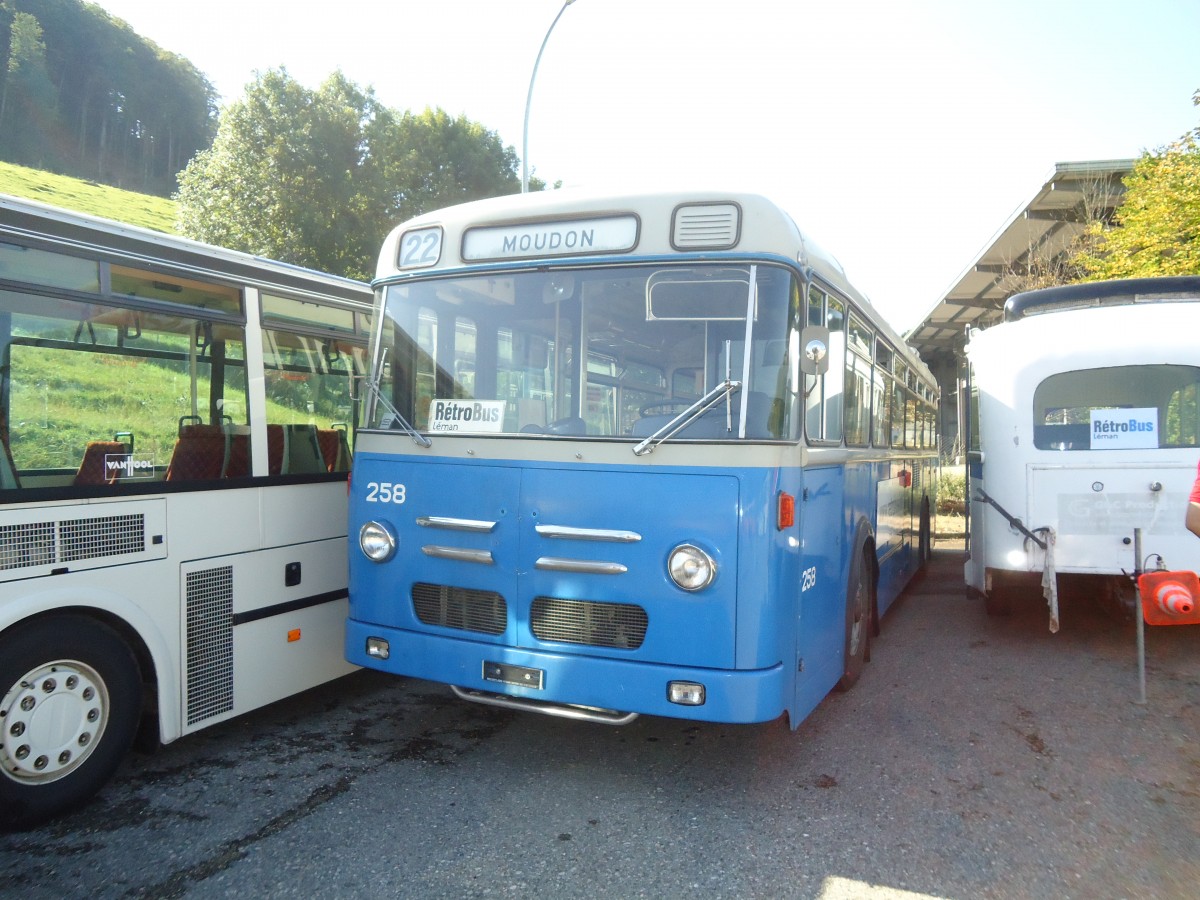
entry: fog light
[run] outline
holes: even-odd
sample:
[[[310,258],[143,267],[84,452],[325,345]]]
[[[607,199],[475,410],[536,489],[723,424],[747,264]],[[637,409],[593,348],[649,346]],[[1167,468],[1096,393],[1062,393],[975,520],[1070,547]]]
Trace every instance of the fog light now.
[[[384,639],[375,637],[369,637],[366,641],[366,652],[369,657],[386,660],[390,655],[390,649],[388,641]]]
[[[705,704],[705,687],[701,684],[690,682],[675,681],[668,684],[668,698],[671,703],[690,706],[699,706]]]

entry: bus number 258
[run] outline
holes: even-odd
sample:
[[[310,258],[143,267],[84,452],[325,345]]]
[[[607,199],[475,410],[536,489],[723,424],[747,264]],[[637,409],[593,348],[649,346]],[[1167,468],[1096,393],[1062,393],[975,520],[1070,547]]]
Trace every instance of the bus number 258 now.
[[[373,502],[401,504],[406,503],[406,488],[404,484],[383,482],[368,482],[365,502]]]

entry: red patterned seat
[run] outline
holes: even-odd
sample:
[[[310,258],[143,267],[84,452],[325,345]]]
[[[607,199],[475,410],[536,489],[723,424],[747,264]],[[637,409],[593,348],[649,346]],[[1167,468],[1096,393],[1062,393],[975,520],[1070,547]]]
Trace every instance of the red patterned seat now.
[[[120,474],[120,470],[110,470],[106,468],[105,456],[122,456],[128,453],[126,445],[117,441],[90,441],[86,446],[81,464],[73,482],[74,486],[109,484],[115,483]]]

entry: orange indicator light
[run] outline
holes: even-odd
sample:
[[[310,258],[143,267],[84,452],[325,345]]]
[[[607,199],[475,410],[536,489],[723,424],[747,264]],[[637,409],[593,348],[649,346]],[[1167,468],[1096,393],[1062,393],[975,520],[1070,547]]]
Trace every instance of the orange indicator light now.
[[[777,527],[780,531],[793,526],[795,523],[795,497],[785,492],[780,492],[778,496]]]

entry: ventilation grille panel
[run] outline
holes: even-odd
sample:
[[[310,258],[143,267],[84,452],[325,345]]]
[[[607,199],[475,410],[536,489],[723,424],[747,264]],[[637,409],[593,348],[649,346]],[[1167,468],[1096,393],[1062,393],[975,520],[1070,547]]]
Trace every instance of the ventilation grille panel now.
[[[144,516],[140,514],[70,520],[59,522],[60,557],[63,562],[140,552],[145,547],[144,528]]]
[[[640,648],[645,638],[648,625],[648,616],[642,607],[630,604],[573,600],[540,596],[533,601],[530,618],[530,628],[538,640],[571,643],[599,647],[634,650]]]
[[[0,527],[0,570],[53,564],[56,560],[55,522],[34,522],[33,523],[9,525]]]
[[[0,527],[0,570],[52,565],[85,560],[139,553],[145,551],[145,516],[140,513],[112,516],[80,518],[9,525]]]
[[[680,206],[675,213],[672,234],[672,244],[677,249],[727,249],[736,246],[740,235],[740,209],[735,203]]]
[[[187,720],[189,725],[233,709],[233,589],[232,566],[224,566],[186,574],[187,644]]]
[[[425,583],[415,583],[412,589],[412,599],[414,611],[418,619],[425,624],[495,635],[502,634],[507,628],[507,604],[500,594],[489,591]]]

